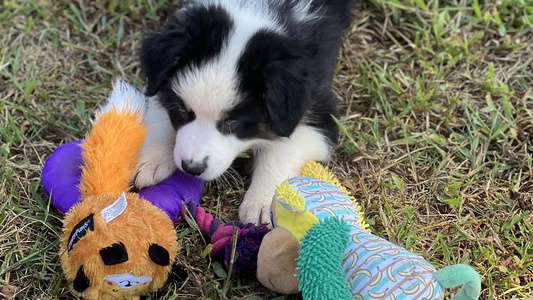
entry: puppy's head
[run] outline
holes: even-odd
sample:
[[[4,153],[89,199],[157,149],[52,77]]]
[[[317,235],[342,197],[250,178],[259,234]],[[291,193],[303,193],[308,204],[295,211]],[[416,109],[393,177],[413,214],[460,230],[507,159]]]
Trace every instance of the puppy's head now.
[[[227,169],[238,154],[248,149],[259,141],[289,136],[300,121],[308,104],[308,95],[305,64],[300,46],[285,33],[285,29],[279,26],[276,20],[267,14],[258,14],[243,8],[225,8],[218,6],[204,6],[197,4],[182,7],[171,18],[163,30],[146,38],[142,46],[141,57],[148,83],[146,92],[148,96],[156,95],[166,109],[177,132],[175,152],[175,160],[178,167],[187,172],[209,180],[216,178]]]

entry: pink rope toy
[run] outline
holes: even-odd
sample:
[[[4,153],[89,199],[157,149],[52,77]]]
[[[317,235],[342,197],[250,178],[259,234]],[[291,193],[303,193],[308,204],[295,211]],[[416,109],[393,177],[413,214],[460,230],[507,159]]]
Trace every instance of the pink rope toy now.
[[[211,255],[223,259],[225,267],[229,269],[230,265],[233,243],[232,238],[234,234],[237,237],[235,254],[235,259],[232,270],[232,274],[255,274],[257,266],[257,256],[259,248],[264,236],[270,230],[265,224],[255,225],[250,223],[245,225],[239,222],[231,222],[226,224],[218,219],[214,219],[212,215],[206,211],[201,207],[196,207],[195,220],[199,227],[202,233],[210,238],[212,246]]]

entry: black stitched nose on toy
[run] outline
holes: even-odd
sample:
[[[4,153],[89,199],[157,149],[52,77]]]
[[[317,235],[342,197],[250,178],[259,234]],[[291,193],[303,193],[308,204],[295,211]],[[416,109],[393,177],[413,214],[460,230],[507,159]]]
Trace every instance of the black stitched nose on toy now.
[[[192,175],[196,175],[197,176],[203,173],[207,167],[207,157],[201,162],[195,162],[191,160],[182,160],[182,169],[186,172]]]

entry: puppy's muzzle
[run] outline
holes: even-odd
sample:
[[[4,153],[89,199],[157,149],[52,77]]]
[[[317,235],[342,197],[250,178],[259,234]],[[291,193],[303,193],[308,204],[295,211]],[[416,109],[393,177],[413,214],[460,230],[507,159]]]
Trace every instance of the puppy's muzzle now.
[[[202,161],[198,162],[199,161],[187,160],[182,160],[181,164],[183,171],[184,171],[192,175],[198,176],[202,174],[207,168],[207,165],[208,157],[205,157]]]

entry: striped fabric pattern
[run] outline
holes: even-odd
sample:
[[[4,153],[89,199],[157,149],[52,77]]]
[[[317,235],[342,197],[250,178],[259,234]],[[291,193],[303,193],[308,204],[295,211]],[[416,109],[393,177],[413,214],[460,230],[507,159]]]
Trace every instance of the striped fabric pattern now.
[[[296,177],[289,179],[289,184],[299,192],[300,196],[305,199],[306,209],[311,212],[321,221],[331,217],[342,219],[351,226],[351,241],[345,251],[342,263],[346,278],[351,286],[351,291],[355,299],[412,300],[433,300],[444,299],[444,291],[432,276],[436,269],[422,257],[414,254],[384,239],[364,231],[358,227],[359,222],[356,210],[349,197],[339,188],[334,185],[316,179],[305,177]]]

